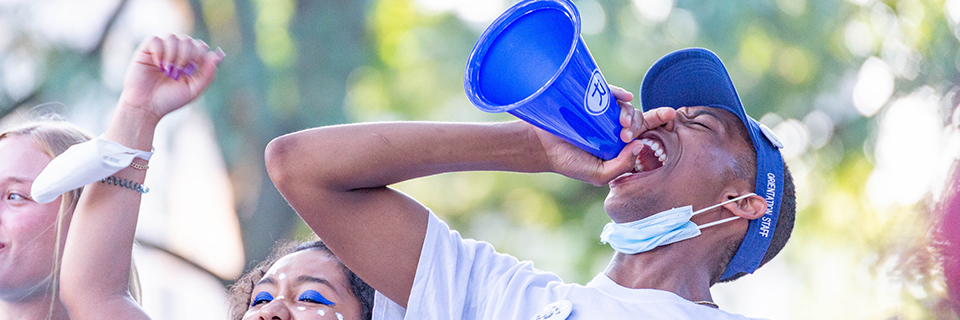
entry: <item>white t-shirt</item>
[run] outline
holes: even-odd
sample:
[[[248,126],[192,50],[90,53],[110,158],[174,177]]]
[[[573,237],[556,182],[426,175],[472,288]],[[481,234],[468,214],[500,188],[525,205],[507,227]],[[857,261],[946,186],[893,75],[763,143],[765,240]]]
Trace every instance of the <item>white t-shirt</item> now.
[[[671,292],[652,289],[634,289],[620,286],[601,273],[586,285],[564,283],[557,275],[535,269],[530,261],[519,261],[514,257],[496,252],[489,243],[463,238],[431,212],[428,227],[407,308],[403,308],[378,292],[376,293],[373,320],[407,319],[411,320],[428,319],[492,319],[529,320],[543,313],[548,305],[563,300],[572,302],[572,310],[567,319],[750,319],[688,301]]]

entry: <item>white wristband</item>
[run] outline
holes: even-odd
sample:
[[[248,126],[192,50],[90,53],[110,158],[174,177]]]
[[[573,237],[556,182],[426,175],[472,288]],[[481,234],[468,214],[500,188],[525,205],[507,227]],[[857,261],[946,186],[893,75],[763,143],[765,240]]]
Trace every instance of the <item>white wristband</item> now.
[[[106,140],[102,136],[93,140],[71,146],[68,150],[51,161],[34,181],[31,190],[31,196],[37,203],[49,203],[64,193],[101,180],[112,175],[130,165],[134,158],[150,160],[154,152],[131,149],[112,141]]]

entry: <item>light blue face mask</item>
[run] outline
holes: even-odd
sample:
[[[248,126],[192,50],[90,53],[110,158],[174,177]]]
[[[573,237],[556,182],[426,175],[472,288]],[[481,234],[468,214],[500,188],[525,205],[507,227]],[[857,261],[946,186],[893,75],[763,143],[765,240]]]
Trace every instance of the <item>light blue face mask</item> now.
[[[634,254],[651,250],[659,246],[665,245],[692,238],[701,234],[700,229],[706,228],[738,219],[739,215],[704,224],[698,226],[690,220],[693,216],[716,208],[725,204],[741,200],[756,194],[750,193],[694,212],[691,205],[670,209],[639,220],[620,224],[612,222],[605,225],[601,234],[601,242],[610,244],[616,251],[626,254]]]

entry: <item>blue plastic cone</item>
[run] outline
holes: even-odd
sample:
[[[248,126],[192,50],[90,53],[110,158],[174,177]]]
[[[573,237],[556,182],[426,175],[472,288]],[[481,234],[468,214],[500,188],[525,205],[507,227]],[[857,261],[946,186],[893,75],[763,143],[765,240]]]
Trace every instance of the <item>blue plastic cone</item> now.
[[[481,35],[468,60],[464,79],[467,96],[480,110],[493,113],[506,112],[549,132],[604,160],[615,158],[626,144],[620,140],[619,107],[595,62],[580,36],[580,18],[576,7],[569,0],[528,0],[514,5],[497,18]]]

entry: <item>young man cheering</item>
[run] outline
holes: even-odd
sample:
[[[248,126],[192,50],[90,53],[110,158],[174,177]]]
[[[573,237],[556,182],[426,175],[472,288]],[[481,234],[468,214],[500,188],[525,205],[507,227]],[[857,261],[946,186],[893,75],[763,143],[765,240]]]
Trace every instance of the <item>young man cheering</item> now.
[[[629,144],[613,159],[605,162],[525,122],[478,124],[405,122],[356,124],[315,128],[277,138],[266,149],[268,172],[281,193],[338,257],[378,291],[374,319],[573,319],[632,318],[675,319],[744,319],[716,308],[709,290],[713,284],[751,273],[781,250],[792,230],[794,211],[793,185],[778,148],[783,147],[770,130],[746,115],[731,81],[719,58],[705,49],[686,49],[664,56],[648,71],[641,88],[642,115],[628,103],[633,95],[619,88],[612,88],[621,108],[622,139]],[[610,185],[604,208],[613,221],[604,228],[600,239],[618,250],[606,270],[586,285],[564,283],[559,277],[496,251],[487,243],[464,239],[419,202],[387,186],[405,180],[446,172],[484,170],[523,172],[552,172],[597,185]]]

